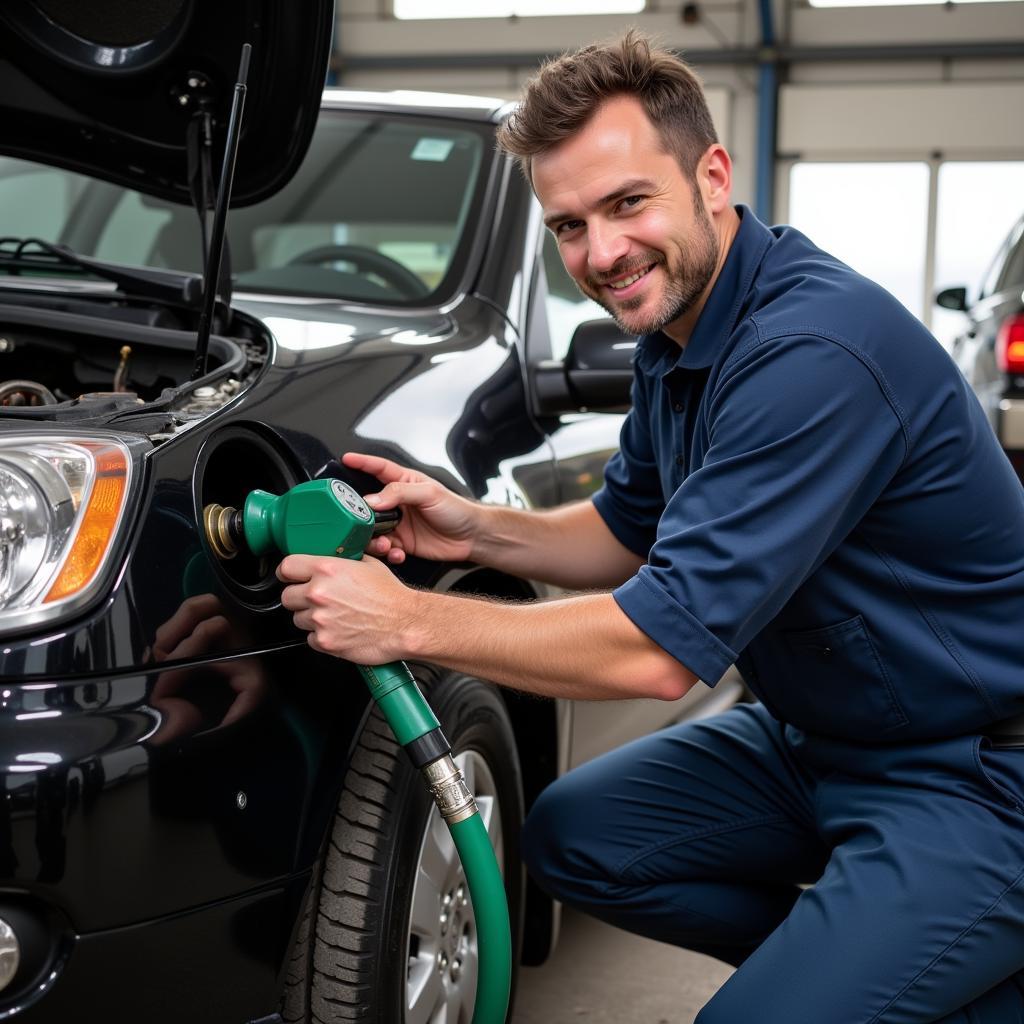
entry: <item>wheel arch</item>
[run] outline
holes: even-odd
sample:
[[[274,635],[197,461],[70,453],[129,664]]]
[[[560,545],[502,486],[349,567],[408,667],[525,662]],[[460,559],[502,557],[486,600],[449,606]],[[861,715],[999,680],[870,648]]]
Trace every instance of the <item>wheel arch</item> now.
[[[553,702],[499,687],[497,691],[507,710],[520,760],[525,811],[529,810],[539,794],[558,775],[559,765],[557,704]],[[330,819],[326,829],[304,837],[307,848],[318,850],[310,872],[304,909],[297,913],[288,947],[292,955],[284,976],[285,1020],[303,1020],[307,1009],[301,990],[306,982],[294,983],[289,976],[307,973],[311,960],[310,929],[312,925],[310,900],[317,889],[331,832]],[[524,893],[522,963],[529,967],[543,963],[552,951],[557,937],[558,905],[527,875]],[[473,569],[450,582],[441,580],[441,588],[453,593],[516,601],[537,599],[538,595],[527,582],[490,569]],[[345,762],[349,761],[373,709],[373,702],[367,697],[358,714],[347,747]]]

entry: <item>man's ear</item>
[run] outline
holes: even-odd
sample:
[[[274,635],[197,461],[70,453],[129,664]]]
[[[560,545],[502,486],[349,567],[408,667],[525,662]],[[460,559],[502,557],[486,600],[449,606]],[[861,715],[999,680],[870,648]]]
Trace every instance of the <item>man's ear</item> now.
[[[732,183],[732,168],[730,155],[720,143],[713,143],[705,152],[698,163],[697,170],[697,182],[703,194],[705,202],[710,213],[717,214],[729,208]]]

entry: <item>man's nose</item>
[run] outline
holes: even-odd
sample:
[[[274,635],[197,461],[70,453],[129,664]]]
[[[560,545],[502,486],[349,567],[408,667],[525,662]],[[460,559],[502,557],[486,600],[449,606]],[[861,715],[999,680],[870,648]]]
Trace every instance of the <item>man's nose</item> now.
[[[629,251],[629,241],[623,232],[614,225],[606,224],[590,224],[588,228],[588,262],[592,271],[598,274],[608,273]]]

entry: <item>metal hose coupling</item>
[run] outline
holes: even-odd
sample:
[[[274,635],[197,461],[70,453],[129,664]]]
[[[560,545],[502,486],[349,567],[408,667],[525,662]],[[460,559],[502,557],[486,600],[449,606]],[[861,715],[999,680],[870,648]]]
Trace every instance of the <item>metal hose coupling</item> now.
[[[462,772],[449,754],[442,757],[424,766],[421,770],[440,813],[448,826],[464,821],[477,813],[477,807],[474,797],[467,786]]]

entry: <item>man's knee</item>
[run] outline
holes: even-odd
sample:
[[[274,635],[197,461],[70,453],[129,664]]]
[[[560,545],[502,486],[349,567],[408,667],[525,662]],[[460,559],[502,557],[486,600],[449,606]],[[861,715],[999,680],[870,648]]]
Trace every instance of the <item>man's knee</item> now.
[[[570,775],[556,781],[541,793],[528,815],[522,830],[521,847],[523,860],[534,879],[551,895],[568,902],[580,903],[595,887],[603,889],[611,879],[611,868],[606,862],[609,858],[602,836],[607,834],[600,821],[595,819],[592,803],[578,792]]]
[[[566,857],[565,844],[568,838],[560,784],[557,780],[540,794],[530,811],[524,823],[521,834],[521,849],[523,861],[534,878],[548,891],[557,896],[558,881],[566,874]]]

